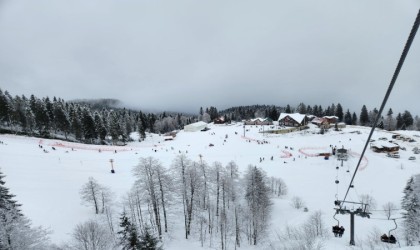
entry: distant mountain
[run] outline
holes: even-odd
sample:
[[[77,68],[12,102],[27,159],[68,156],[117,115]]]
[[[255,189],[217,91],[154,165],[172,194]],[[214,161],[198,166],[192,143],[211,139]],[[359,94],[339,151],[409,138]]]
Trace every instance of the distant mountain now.
[[[102,98],[104,99],[81,99],[71,100],[70,102],[81,104],[88,105],[93,109],[101,109],[105,108],[109,109],[116,108],[121,108],[123,107],[123,103],[120,100],[116,99],[106,98]]]

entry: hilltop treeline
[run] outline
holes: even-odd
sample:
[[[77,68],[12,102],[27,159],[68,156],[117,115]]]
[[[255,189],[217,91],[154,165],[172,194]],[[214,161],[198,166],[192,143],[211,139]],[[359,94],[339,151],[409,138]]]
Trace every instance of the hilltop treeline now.
[[[179,113],[161,113],[157,114],[120,108],[121,104],[118,100],[113,99],[89,100],[82,100],[67,102],[60,98],[55,97],[51,100],[47,97],[39,98],[33,95],[28,98],[23,95],[13,97],[6,91],[0,90],[0,133],[11,133],[50,138],[57,138],[95,144],[124,142],[128,140],[131,132],[138,131],[143,139],[147,132],[156,133],[164,133],[182,128],[186,125],[199,120],[210,122],[219,117],[224,117],[225,122],[238,121],[259,117],[267,117],[276,121],[281,113],[300,113],[319,117],[328,116],[337,116],[339,121],[351,125],[371,126],[379,111],[375,108],[369,111],[365,105],[362,106],[360,113],[352,112],[348,109],[344,110],[340,103],[328,105],[325,109],[320,105],[311,106],[301,103],[295,107],[288,105],[284,107],[269,105],[238,106],[219,111],[213,106],[199,110],[198,117]],[[378,127],[389,130],[402,130],[407,129],[420,130],[420,119],[417,115],[414,119],[408,110],[394,115],[392,108],[382,114]]]
[[[156,133],[163,133],[182,128],[193,121],[193,117],[180,114],[171,114],[169,115],[164,112],[159,114],[147,113],[120,108],[110,108],[114,105],[118,104],[117,100],[107,99],[102,102],[77,101],[71,102],[67,102],[60,98],[54,97],[51,101],[49,97],[39,98],[33,95],[28,98],[23,95],[13,97],[6,91],[0,90],[0,133],[12,133],[49,138],[57,138],[95,144],[124,142],[128,140],[131,132],[138,131],[143,139],[147,132]]]
[[[260,105],[240,106],[229,108],[219,112],[218,114],[225,117],[225,120],[239,121],[259,117],[267,117],[276,121],[281,113],[297,113],[309,115],[313,115],[318,117],[329,116],[337,116],[339,121],[351,125],[371,126],[379,112],[376,108],[369,111],[365,105],[362,106],[360,112],[357,113],[348,109],[346,111],[340,103],[336,104],[332,104],[324,108],[320,105],[305,105],[304,103],[300,103],[297,107],[293,107],[288,104],[284,107],[272,105]],[[387,112],[383,112],[378,124],[378,127],[389,130],[403,130],[407,129],[416,130],[420,130],[420,118],[417,116],[413,117],[410,112],[406,110],[402,113],[394,114],[392,108],[389,108]],[[202,116],[206,117],[205,114]]]

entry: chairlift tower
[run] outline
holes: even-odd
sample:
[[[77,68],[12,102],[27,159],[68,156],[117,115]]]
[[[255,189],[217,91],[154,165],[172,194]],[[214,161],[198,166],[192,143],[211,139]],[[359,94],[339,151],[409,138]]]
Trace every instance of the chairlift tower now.
[[[337,200],[334,202],[336,206],[339,206],[339,208],[335,208],[336,212],[336,214],[350,214],[350,245],[355,245],[354,234],[354,215],[358,215],[362,217],[363,218],[368,217],[366,218],[370,218],[370,213],[366,211],[368,204],[360,203],[356,202],[344,201]],[[360,207],[355,210],[351,210],[346,208],[345,206],[344,209],[342,205],[346,203],[360,205]]]

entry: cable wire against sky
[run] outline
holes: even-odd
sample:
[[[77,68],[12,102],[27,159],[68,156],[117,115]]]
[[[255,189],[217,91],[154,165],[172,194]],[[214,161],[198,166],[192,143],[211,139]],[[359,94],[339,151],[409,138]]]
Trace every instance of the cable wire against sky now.
[[[403,51],[391,81],[382,103],[378,113],[373,124],[365,145],[357,165],[345,195],[342,204],[344,203],[346,199],[348,194],[357,172],[359,167],[368,145],[374,131],[376,127],[378,121],[386,104],[392,90],[400,72],[410,48],[419,27],[420,23],[420,8],[417,16]],[[343,205],[340,205],[340,209],[341,207]]]

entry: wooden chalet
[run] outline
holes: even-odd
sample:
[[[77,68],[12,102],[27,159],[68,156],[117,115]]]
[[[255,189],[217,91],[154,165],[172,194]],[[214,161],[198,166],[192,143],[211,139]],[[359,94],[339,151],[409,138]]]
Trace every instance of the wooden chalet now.
[[[244,125],[273,125],[273,121],[269,118],[254,118],[256,119],[251,119],[244,121]]]
[[[308,120],[307,116],[302,114],[296,113],[291,114],[285,113],[281,113],[279,117],[278,122],[280,126],[297,127],[304,126],[308,124]]]
[[[224,124],[225,122],[225,120],[223,116],[216,118],[213,120],[214,125],[215,124]]]
[[[400,147],[396,144],[384,141],[379,141],[376,143],[371,143],[370,148],[375,152],[381,153],[382,152],[398,152]]]
[[[329,124],[334,124],[338,122],[338,117],[336,116],[325,116],[322,118],[327,120]]]
[[[328,120],[324,118],[317,117],[315,118],[311,121],[311,123],[316,125],[321,128],[329,128],[330,124]]]

